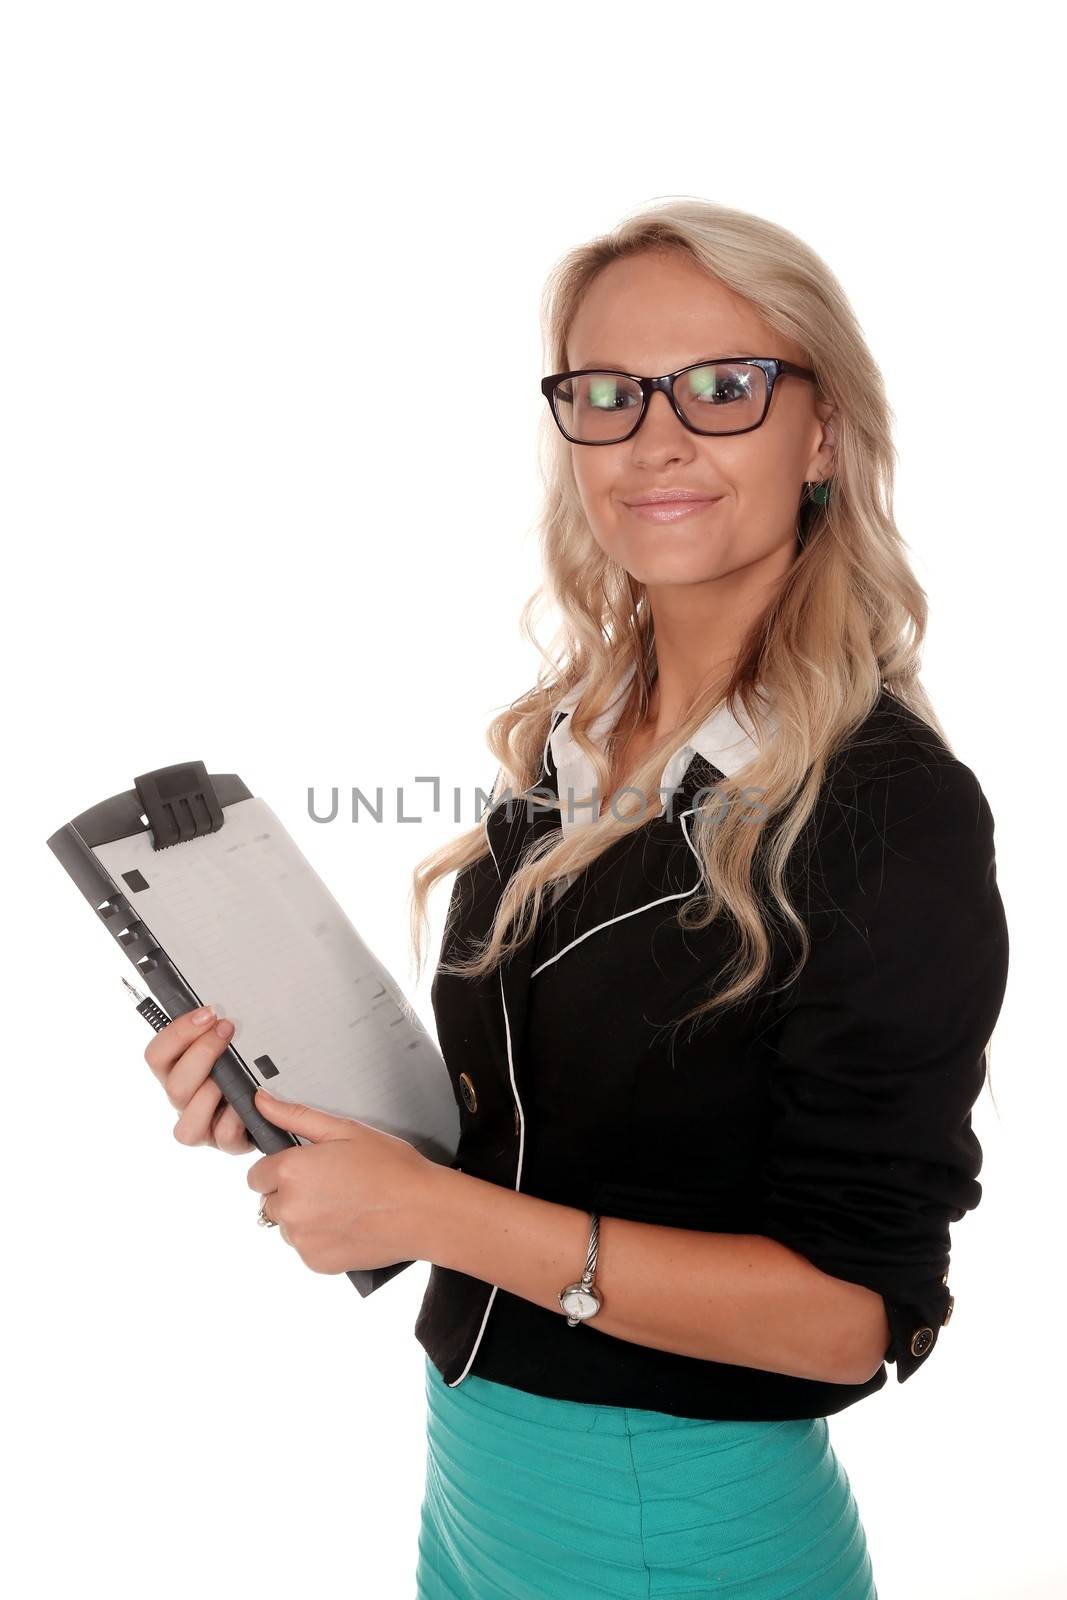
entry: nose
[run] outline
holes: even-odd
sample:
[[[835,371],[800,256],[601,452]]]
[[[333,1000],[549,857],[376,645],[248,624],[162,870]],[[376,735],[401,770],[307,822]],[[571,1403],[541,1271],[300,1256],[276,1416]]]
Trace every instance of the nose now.
[[[696,437],[685,426],[675,411],[669,395],[661,390],[657,390],[651,396],[643,418],[631,441],[640,450],[668,446],[675,448],[684,443],[688,443],[691,449]]]

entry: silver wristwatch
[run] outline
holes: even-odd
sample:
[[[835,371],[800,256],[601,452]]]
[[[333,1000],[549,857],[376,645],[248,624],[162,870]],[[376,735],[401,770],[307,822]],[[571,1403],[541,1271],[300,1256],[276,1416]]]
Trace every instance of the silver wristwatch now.
[[[602,1308],[602,1295],[594,1286],[598,1250],[599,1216],[592,1211],[590,1236],[586,1267],[580,1280],[566,1286],[558,1295],[559,1302],[567,1317],[568,1326],[573,1327],[595,1315]]]

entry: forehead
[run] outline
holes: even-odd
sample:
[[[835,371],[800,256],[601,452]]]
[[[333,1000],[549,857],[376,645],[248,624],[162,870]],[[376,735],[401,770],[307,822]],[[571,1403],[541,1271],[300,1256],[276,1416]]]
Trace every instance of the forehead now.
[[[672,252],[647,252],[609,263],[588,286],[572,320],[566,340],[567,365],[577,368],[603,365],[641,373],[668,371],[704,357],[723,355],[778,355],[795,360],[793,343],[770,329],[753,306],[689,258]]]

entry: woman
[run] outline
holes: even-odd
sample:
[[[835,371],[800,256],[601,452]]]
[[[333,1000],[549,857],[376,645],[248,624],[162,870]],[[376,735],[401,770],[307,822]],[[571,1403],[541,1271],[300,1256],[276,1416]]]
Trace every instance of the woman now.
[[[432,1000],[462,1124],[455,1165],[446,1169],[372,1128],[259,1096],[265,1115],[311,1141],[249,1168],[265,1214],[316,1271],[423,1258],[432,1264],[415,1331],[426,1352],[428,1446],[417,1577],[419,1598],[730,1593],[756,1600],[868,1600],[877,1593],[858,1506],[829,1438],[827,1417],[884,1387],[888,1359],[903,1382],[925,1364],[950,1314],[948,1225],[979,1203],[981,1151],[970,1125],[1007,979],[1007,932],[995,874],[992,816],[975,774],[953,755],[916,674],[927,609],[892,517],[890,416],[878,372],[838,283],[814,253],[787,231],[744,213],[686,200],[637,216],[561,261],[546,295],[548,473],[544,533],[547,591],[564,619],[556,664],[488,730],[501,769],[487,816],[415,871],[415,943],[430,886],[457,870]],[[180,1018],[145,1051],[183,1115],[179,1137],[239,1151],[249,1142],[205,1075],[222,1044],[191,1018]]]

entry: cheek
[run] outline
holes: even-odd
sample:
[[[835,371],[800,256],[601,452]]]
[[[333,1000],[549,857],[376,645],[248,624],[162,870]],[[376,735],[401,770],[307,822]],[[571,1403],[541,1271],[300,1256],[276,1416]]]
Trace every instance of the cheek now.
[[[583,505],[593,509],[603,504],[609,493],[613,475],[603,457],[607,452],[588,449],[573,457],[574,476]]]
[[[615,536],[618,523],[618,506],[613,497],[617,482],[617,473],[608,462],[601,458],[609,453],[591,450],[583,453],[582,461],[574,463],[574,476],[583,510],[594,536],[603,544],[610,544]]]

